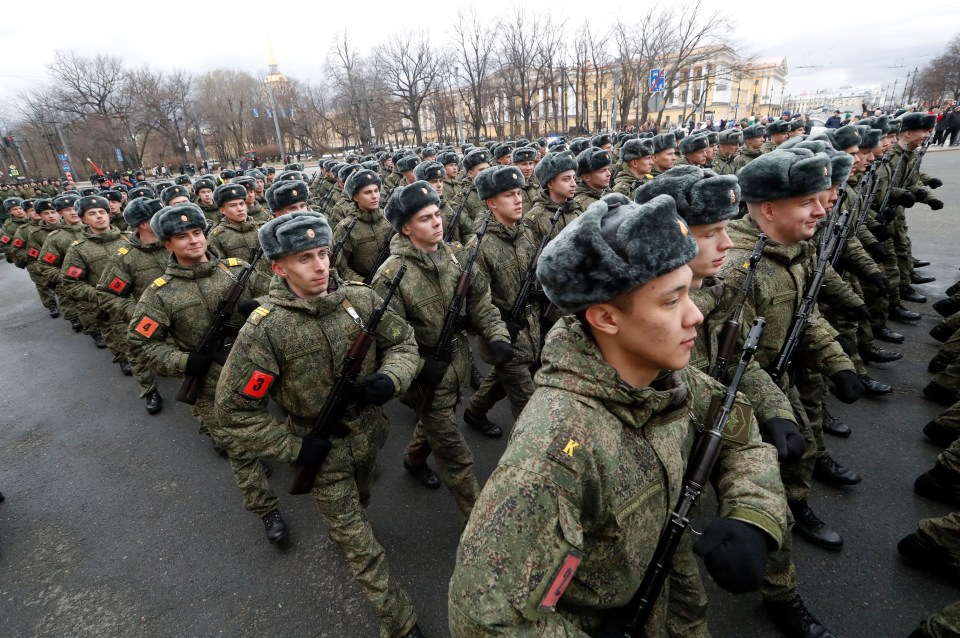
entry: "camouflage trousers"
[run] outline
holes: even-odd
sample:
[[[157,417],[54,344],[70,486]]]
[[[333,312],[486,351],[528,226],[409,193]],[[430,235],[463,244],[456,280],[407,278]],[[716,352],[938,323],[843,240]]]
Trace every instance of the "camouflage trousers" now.
[[[49,288],[43,279],[28,266],[29,275],[37,290],[40,299],[43,306],[48,309],[57,307],[57,299],[53,290]]]
[[[960,602],[954,602],[921,623],[922,634],[928,638],[954,638],[960,634]]]
[[[879,262],[879,265],[890,284],[890,289],[889,293],[884,294],[867,282],[862,282],[872,317],[871,323],[874,329],[878,329],[884,326],[889,315],[889,307],[900,304],[900,295],[899,291],[901,283],[897,259]],[[895,255],[895,249],[893,239],[891,238],[881,242],[891,255]]]
[[[829,455],[824,438],[822,425],[827,402],[830,396],[828,390],[826,381],[822,375],[805,369],[798,375],[797,382],[798,393],[805,411],[807,420],[811,423],[811,429],[816,447],[816,458],[821,458]]]
[[[939,546],[955,558],[960,558],[960,514],[955,512],[943,517],[923,519],[919,521],[917,533],[924,540]],[[921,628],[925,636],[932,638],[953,638],[960,635],[960,601],[950,605],[931,616],[921,623]],[[960,451],[960,445],[955,443],[941,455],[940,463],[944,463],[942,458],[947,452],[951,452],[953,467],[950,468],[956,470],[956,461]]]
[[[905,287],[910,285],[913,272],[912,251],[912,243],[908,235],[908,226],[904,209],[899,208],[894,221],[894,229],[893,240],[895,253],[897,257],[897,264],[900,282],[900,286]]]
[[[947,326],[954,329],[954,333],[939,349],[933,360],[946,367],[956,363],[960,357],[960,313],[957,313],[945,319],[944,322]],[[956,328],[953,324],[958,324]]]
[[[480,387],[472,396],[468,402],[466,408],[471,414],[480,416],[485,414],[497,403],[504,398],[508,398],[514,420],[517,418],[532,395],[535,387],[529,366],[523,363],[517,364],[508,364],[497,367],[492,367],[482,382]]]
[[[946,366],[944,370],[934,376],[933,381],[939,385],[955,391],[960,391],[960,331],[957,331],[942,345],[934,359],[938,362]]]
[[[960,473],[960,438],[945,449],[938,455],[937,462],[952,471]],[[956,554],[960,559],[960,550]]]
[[[854,352],[847,354],[854,365],[856,374],[861,375],[867,374],[866,366],[859,353],[861,350],[868,349],[873,343],[873,338],[870,321],[863,319],[856,320],[849,318],[827,306],[821,305],[821,311],[832,327],[849,343],[854,347]],[[847,273],[843,278],[848,282],[855,293],[863,299],[865,293],[856,277]]]
[[[340,546],[357,584],[372,606],[380,621],[380,638],[397,638],[409,632],[417,620],[409,595],[391,578],[384,550],[374,536],[372,527],[365,510],[369,502],[373,471],[378,453],[386,439],[386,427],[377,440],[369,441],[360,437],[350,437],[337,441],[324,463],[311,494],[327,527],[330,538]]]
[[[57,287],[54,291],[58,297],[59,303],[64,319],[71,322],[75,319],[81,319],[74,303],[65,296]]]
[[[709,638],[710,634],[707,625],[708,598],[704,588],[698,564],[692,549],[693,541],[691,533],[684,533],[674,556],[668,579],[666,626],[668,638]]]
[[[432,402],[425,409],[421,409],[422,387],[415,381],[404,397],[404,402],[416,410],[418,421],[410,442],[405,448],[403,458],[406,464],[416,466],[425,464],[431,452],[435,457],[441,479],[451,492],[464,522],[468,519],[480,490],[474,471],[474,462],[472,453],[456,421],[455,410],[460,398],[460,390],[470,379],[470,357],[468,348],[462,346],[454,354],[454,361],[447,371],[443,381],[436,391]],[[465,337],[461,336],[461,344],[466,342]]]
[[[788,465],[781,465],[780,471],[784,486],[787,500],[800,502],[807,500],[812,484],[813,471],[818,452],[818,440],[822,440],[822,420],[816,424],[811,423],[800,396],[796,383],[788,388],[786,395],[791,404],[799,429],[805,440],[806,448],[801,458],[797,463]],[[798,374],[803,375],[805,371],[799,370]]]
[[[230,465],[236,484],[242,493],[244,508],[260,517],[278,507],[278,500],[273,492],[259,458],[240,454],[233,453],[228,456]],[[198,424],[200,433],[209,436],[218,443],[225,434],[219,423],[214,404],[214,398],[217,381],[222,367],[215,363],[210,369],[203,383],[196,403],[191,408],[191,412]]]
[[[955,430],[960,431],[960,402],[958,402],[949,407],[938,415],[934,420],[934,422],[943,427]]]
[[[792,512],[787,508],[787,529],[780,548],[774,550],[769,553],[766,571],[760,590],[762,597],[766,600],[773,602],[786,602],[792,600],[797,594],[797,578],[796,567],[792,560],[792,531],[794,524]]]

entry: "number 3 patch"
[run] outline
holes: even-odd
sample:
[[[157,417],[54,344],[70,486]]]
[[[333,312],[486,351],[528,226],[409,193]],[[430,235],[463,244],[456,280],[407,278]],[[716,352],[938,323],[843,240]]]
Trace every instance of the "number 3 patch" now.
[[[273,374],[259,369],[254,369],[246,383],[241,391],[244,396],[255,399],[262,399],[266,394],[275,378]]]

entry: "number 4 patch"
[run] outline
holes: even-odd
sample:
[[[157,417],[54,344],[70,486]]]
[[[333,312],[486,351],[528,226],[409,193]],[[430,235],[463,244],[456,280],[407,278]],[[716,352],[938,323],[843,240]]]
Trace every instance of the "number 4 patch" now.
[[[261,399],[265,396],[274,380],[274,375],[269,372],[255,368],[241,391],[244,396],[255,399]]]
[[[151,338],[158,326],[158,322],[145,315],[140,321],[135,328],[136,332],[147,338]]]

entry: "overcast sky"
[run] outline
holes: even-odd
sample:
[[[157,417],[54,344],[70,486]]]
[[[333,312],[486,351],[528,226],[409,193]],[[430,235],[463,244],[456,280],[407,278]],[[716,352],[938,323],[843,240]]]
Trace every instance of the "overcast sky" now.
[[[186,69],[198,72],[231,66],[259,74],[266,69],[269,36],[282,73],[301,79],[319,78],[332,40],[346,28],[359,50],[366,50],[401,29],[426,29],[439,46],[449,46],[450,31],[459,8],[471,5],[456,2],[417,3],[368,1],[271,3],[239,1],[203,8],[199,5],[142,2],[127,8],[106,4],[96,9],[61,0],[42,2],[43,20],[21,19],[5,20],[0,41],[0,117],[9,116],[15,95],[46,79],[46,68],[56,49],[72,49],[84,55],[109,54],[120,56],[128,65]],[[892,83],[926,62],[943,50],[948,40],[960,30],[960,3],[955,0],[928,0],[914,3],[894,2],[778,4],[703,0],[707,12],[723,11],[735,22],[734,36],[744,52],[764,57],[786,56],[789,69],[787,95],[849,85],[860,86]],[[585,19],[600,28],[615,21],[614,7],[619,4],[619,15],[628,22],[650,5],[644,2],[590,2],[567,0],[522,0],[534,16],[548,13],[565,21],[571,36]],[[491,21],[508,14],[517,3],[504,0],[483,0],[472,5]],[[603,8],[602,19],[592,15]]]

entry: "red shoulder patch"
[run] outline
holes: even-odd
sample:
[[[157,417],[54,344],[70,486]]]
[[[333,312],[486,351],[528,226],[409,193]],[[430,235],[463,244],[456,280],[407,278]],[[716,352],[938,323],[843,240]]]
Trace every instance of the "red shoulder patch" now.
[[[35,248],[31,248],[28,252],[28,256],[35,259],[39,256],[39,249]]]
[[[16,238],[18,239],[14,239],[13,243],[14,247],[18,248],[22,247],[24,243],[22,239]]]
[[[158,322],[145,315],[140,321],[135,328],[136,332],[147,338],[151,338],[158,326]]]
[[[241,391],[242,395],[255,399],[261,399],[265,396],[276,377],[271,373],[257,368],[255,368]]]
[[[551,581],[549,586],[544,596],[539,605],[539,612],[556,611],[556,606],[573,577],[584,555],[583,553],[575,549],[571,549],[565,558]]]
[[[83,269],[77,266],[69,266],[66,272],[66,276],[73,279],[78,280],[83,273]]]
[[[128,285],[128,283],[118,277],[115,277],[108,286],[110,290],[120,294],[125,290]]]
[[[51,252],[47,252],[43,257],[43,261],[51,265],[55,264],[58,260],[58,256]]]
[[[7,244],[9,244],[11,240],[11,237],[7,235],[3,235],[0,239],[0,243]]]

